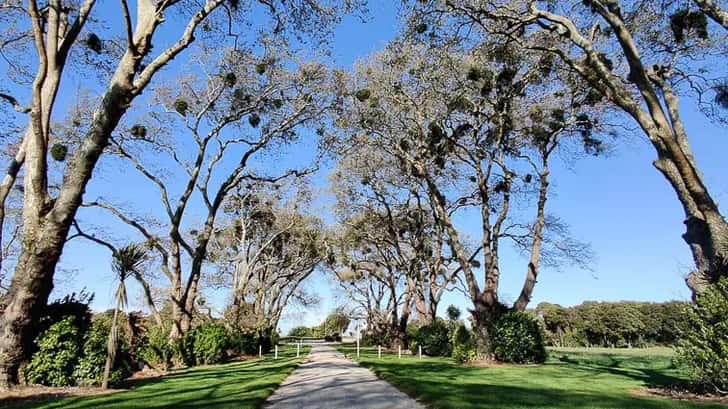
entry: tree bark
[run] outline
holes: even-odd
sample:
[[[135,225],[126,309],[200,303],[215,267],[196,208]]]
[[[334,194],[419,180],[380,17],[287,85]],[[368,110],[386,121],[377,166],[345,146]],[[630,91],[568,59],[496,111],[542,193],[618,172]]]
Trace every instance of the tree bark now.
[[[728,13],[712,0],[695,0],[695,2],[704,13],[725,29],[728,30]]]
[[[112,325],[107,344],[107,356],[104,369],[101,388],[104,389],[108,389],[109,378],[112,367],[113,367],[116,353],[118,336],[118,315],[120,307],[120,300],[117,300],[117,304],[113,316]]]

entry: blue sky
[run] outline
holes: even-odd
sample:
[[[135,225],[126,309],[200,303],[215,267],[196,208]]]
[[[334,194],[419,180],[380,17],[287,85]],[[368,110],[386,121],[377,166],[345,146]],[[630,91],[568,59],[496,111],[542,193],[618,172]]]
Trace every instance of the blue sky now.
[[[655,155],[651,146],[639,135],[620,135],[616,142],[618,147],[610,157],[584,159],[568,167],[559,164],[552,173],[554,194],[548,204],[548,211],[559,216],[570,225],[574,236],[591,244],[597,256],[590,272],[566,267],[558,271],[544,270],[535,289],[532,307],[542,300],[571,306],[586,300],[631,300],[658,301],[688,298],[689,294],[682,278],[691,266],[691,257],[687,247],[680,237],[683,232],[683,215],[673,191],[651,164]],[[336,65],[348,69],[359,58],[381,49],[397,32],[396,1],[372,0],[369,7],[371,11],[368,21],[362,22],[354,17],[346,17],[336,31],[331,47],[332,57]],[[683,101],[683,116],[695,155],[706,182],[716,199],[724,205],[728,205],[728,166],[722,153],[728,152],[728,136],[725,128],[716,127],[692,108],[689,101]],[[108,251],[83,242],[69,244],[63,256],[63,266],[75,271],[58,284],[56,295],[85,287],[97,294],[93,308],[99,310],[111,307],[111,298],[116,284],[111,280]],[[316,309],[301,311],[292,309],[279,326],[285,331],[293,325],[314,325],[333,307],[344,300],[336,299],[336,287],[324,274],[316,274],[306,285],[319,293],[324,302]],[[513,298],[519,293],[525,271],[523,258],[509,253],[504,260],[502,292],[505,299]],[[100,189],[117,184],[122,192],[137,192],[134,176],[105,173],[93,183]],[[441,309],[452,303],[464,309],[469,305],[460,294],[449,294],[443,300]],[[314,178],[324,204],[328,201],[325,170]],[[468,220],[461,220],[463,229],[467,230]],[[139,308],[141,304],[132,301],[132,308]]]

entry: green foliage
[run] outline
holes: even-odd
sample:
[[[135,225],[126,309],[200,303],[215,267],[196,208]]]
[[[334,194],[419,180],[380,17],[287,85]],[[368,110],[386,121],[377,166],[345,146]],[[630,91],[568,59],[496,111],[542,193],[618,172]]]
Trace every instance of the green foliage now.
[[[554,304],[542,303],[536,307],[536,312],[542,319],[549,344],[556,346],[598,346],[623,347],[653,345],[673,345],[685,324],[685,315],[681,312],[689,305],[685,302],[673,301],[663,303],[621,302],[594,302],[588,301],[577,306],[566,308]]]
[[[102,53],[102,42],[98,36],[94,33],[90,33],[87,37],[85,41],[85,45],[91,50],[98,54]]]
[[[452,333],[451,340],[453,346],[452,353],[452,357],[456,362],[461,363],[469,362],[476,359],[475,340],[473,335],[463,324],[459,324]]]
[[[639,394],[634,392],[644,388],[671,384],[682,378],[682,371],[672,365],[672,351],[666,348],[659,348],[623,350],[586,348],[555,351],[544,365],[505,365],[469,366],[453,365],[451,358],[408,358],[398,359],[396,354],[385,354],[380,360],[375,349],[363,349],[357,361],[428,407],[444,409],[474,409],[487,408],[510,409],[541,408],[546,409],[720,409],[725,407],[717,403],[713,404]],[[338,346],[350,356],[355,357],[355,346]],[[567,354],[565,361],[558,358]]]
[[[521,312],[514,311],[503,314],[490,325],[489,331],[495,357],[499,361],[517,363],[541,363],[545,361],[546,355],[543,332],[537,321],[531,315]]]
[[[100,385],[107,356],[107,343],[109,334],[111,327],[111,320],[109,316],[105,315],[95,318],[91,327],[84,338],[83,351],[83,355],[74,370],[73,375],[77,384],[83,386],[95,386]],[[118,385],[132,373],[127,344],[123,337],[119,340],[114,366],[112,369],[109,382],[112,387]]]
[[[91,312],[89,306],[94,297],[93,293],[88,293],[82,290],[81,292],[68,294],[64,298],[55,300],[45,307],[42,317],[37,324],[38,334],[42,333],[52,325],[64,319],[69,316],[73,316],[74,325],[79,328],[82,333],[86,331],[91,324]]]
[[[692,32],[696,34],[700,39],[708,39],[707,23],[707,19],[704,13],[700,12],[692,12],[687,9],[682,9],[675,13],[670,18],[670,27],[673,33],[674,38],[676,42],[680,43],[684,42],[687,33]]]
[[[477,354],[474,348],[471,348],[464,345],[453,345],[452,357],[454,361],[460,364],[475,361],[477,358]]]
[[[27,368],[26,376],[29,383],[53,386],[68,386],[73,385],[73,369],[78,361],[80,355],[82,334],[73,316],[68,316],[53,324],[36,339],[36,344],[39,349],[33,356]]]
[[[226,357],[226,351],[231,345],[231,338],[224,326],[213,323],[209,323],[195,329],[191,332],[193,339],[193,346],[192,350],[194,355],[194,360],[196,364],[210,364],[222,362]]]
[[[449,305],[446,310],[446,312],[448,319],[452,321],[456,321],[460,318],[461,314],[461,310],[457,307],[453,305]]]
[[[139,357],[150,366],[156,368],[167,369],[172,359],[173,350],[168,341],[168,335],[171,330],[167,327],[154,326],[149,329],[146,335],[146,339],[142,347],[139,352]]]
[[[716,86],[715,89],[715,95],[714,99],[716,103],[724,109],[728,109],[728,83],[724,83]]]
[[[129,130],[130,134],[136,137],[143,138],[145,137],[147,133],[147,128],[142,125],[138,124],[134,124]]]
[[[260,75],[262,75],[266,72],[267,68],[267,65],[264,63],[257,63],[255,67],[256,72]]]
[[[236,84],[237,80],[235,73],[232,72],[228,73],[224,76],[224,83],[226,87],[231,88]]]
[[[179,98],[175,100],[174,104],[174,108],[179,114],[184,116],[187,112],[189,107],[188,103],[185,99]]]
[[[68,151],[68,147],[65,145],[56,143],[51,147],[50,152],[51,156],[55,161],[62,162],[64,161],[67,155]]]
[[[27,400],[15,409],[31,409],[91,409],[190,408],[231,409],[260,408],[270,394],[297,366],[304,358],[307,348],[302,348],[300,358],[296,358],[296,348],[294,346],[281,349],[278,360],[248,360],[219,365],[194,368],[177,372],[170,376],[129,381],[130,386],[128,390],[110,394],[96,394],[92,396],[78,396],[54,397],[45,401]]]
[[[421,346],[423,353],[429,356],[448,356],[451,354],[452,346],[450,342],[447,325],[442,321],[437,319],[434,323],[420,327],[415,334],[412,347],[414,352],[417,346]]]
[[[370,98],[372,92],[368,89],[361,89],[357,91],[356,90],[355,96],[358,101],[363,102]]]
[[[728,278],[723,278],[711,286],[703,293],[697,297],[695,306],[687,311],[687,329],[678,344],[678,352],[680,360],[689,368],[689,374],[693,382],[712,391],[724,392],[728,390]]]
[[[347,314],[340,311],[335,311],[326,317],[323,324],[324,328],[324,336],[337,334],[338,335],[344,332],[349,326],[350,322],[350,318]]]
[[[311,328],[304,326],[298,326],[293,328],[289,331],[288,336],[295,337],[301,337],[299,338],[308,337],[312,337],[313,332],[312,332]]]
[[[248,117],[248,121],[251,127],[256,128],[258,127],[261,121],[261,119],[259,115],[254,113]]]
[[[473,66],[475,67],[470,67],[467,73],[466,77],[468,80],[476,82],[482,79],[484,75],[484,71],[478,67]]]

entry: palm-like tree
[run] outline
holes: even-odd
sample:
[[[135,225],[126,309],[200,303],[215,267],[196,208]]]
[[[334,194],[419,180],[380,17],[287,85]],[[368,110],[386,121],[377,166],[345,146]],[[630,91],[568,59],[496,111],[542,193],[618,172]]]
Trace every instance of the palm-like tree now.
[[[135,244],[130,244],[122,248],[114,251],[112,258],[112,270],[119,281],[115,296],[116,304],[114,310],[112,323],[107,345],[107,356],[102,381],[102,388],[107,389],[108,385],[110,373],[113,366],[118,345],[118,318],[119,312],[125,308],[127,304],[127,292],[125,286],[125,279],[139,270],[142,264],[145,260],[147,255],[144,248]]]

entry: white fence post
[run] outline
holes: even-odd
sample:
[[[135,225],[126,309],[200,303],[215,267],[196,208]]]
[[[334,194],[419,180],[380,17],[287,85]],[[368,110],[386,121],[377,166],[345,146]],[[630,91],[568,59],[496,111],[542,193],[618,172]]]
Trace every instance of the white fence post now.
[[[275,345],[275,353],[274,358],[277,359],[278,359],[278,345]]]
[[[262,345],[259,345],[259,358],[262,358]]]
[[[379,345],[378,348],[378,359],[381,359],[381,345]]]
[[[356,345],[357,351],[356,349],[357,357],[360,357],[360,342],[358,337],[357,336],[357,341]]]
[[[419,349],[419,359],[422,359],[422,348],[420,344]]]
[[[298,358],[300,355],[300,343],[301,342],[297,343],[297,352],[296,357]]]
[[[401,346],[398,346],[398,359],[401,359]]]

